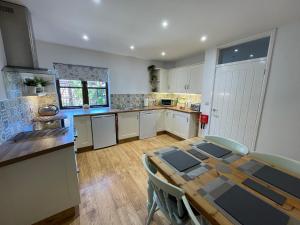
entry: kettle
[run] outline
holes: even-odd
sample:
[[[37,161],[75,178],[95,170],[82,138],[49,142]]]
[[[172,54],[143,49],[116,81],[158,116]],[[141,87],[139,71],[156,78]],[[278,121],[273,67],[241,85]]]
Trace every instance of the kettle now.
[[[56,105],[49,105],[44,107],[39,107],[38,112],[40,116],[55,116],[57,113],[58,115],[59,109]]]

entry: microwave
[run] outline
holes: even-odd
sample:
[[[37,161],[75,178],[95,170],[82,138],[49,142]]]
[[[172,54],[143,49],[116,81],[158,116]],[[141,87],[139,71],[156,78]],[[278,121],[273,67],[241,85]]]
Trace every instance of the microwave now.
[[[173,100],[169,99],[161,99],[161,102],[160,102],[162,106],[172,106]]]

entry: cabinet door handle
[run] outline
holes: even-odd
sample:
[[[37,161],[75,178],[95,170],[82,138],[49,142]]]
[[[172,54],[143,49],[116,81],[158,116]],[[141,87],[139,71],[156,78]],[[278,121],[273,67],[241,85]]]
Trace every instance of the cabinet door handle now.
[[[186,120],[187,118],[187,124],[189,120],[187,117]]]

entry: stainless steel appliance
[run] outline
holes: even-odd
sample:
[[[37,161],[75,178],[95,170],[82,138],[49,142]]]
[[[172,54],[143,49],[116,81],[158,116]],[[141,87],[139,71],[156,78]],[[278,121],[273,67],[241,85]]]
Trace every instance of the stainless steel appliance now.
[[[171,99],[161,99],[160,105],[161,104],[163,106],[172,106],[174,101]]]
[[[195,103],[197,104],[191,104],[191,105],[190,109],[195,111],[199,111],[200,113],[201,108],[201,104],[199,103]]]
[[[56,115],[59,111],[59,108],[55,105],[50,105],[43,107],[39,107],[38,112],[40,116],[52,116]]]

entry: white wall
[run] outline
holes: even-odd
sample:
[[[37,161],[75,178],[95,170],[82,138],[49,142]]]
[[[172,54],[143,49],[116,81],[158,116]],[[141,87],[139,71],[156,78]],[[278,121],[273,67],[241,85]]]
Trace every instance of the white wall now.
[[[1,71],[1,70],[6,64],[6,59],[4,51],[3,41],[2,40],[1,29],[0,32],[0,101],[4,99],[6,99],[6,94],[4,85],[3,78]]]
[[[202,90],[201,112],[204,114],[210,115],[212,100],[212,96],[214,81],[215,68],[216,64],[217,50],[216,48],[212,48],[205,51],[205,58],[203,75]],[[201,131],[200,124],[199,126],[199,136],[208,134],[208,126],[207,124],[205,129]]]
[[[295,23],[280,27],[277,34],[269,80],[262,117],[258,140],[256,150],[262,152],[267,152],[281,154],[295,159],[300,160],[300,143],[299,139],[300,135],[300,62],[300,21]]]
[[[189,56],[175,61],[174,63],[173,61],[173,67],[181,67],[195,64],[204,63],[205,59],[205,53],[203,52],[199,52],[199,53],[192,55]]]
[[[150,91],[149,76],[147,69],[148,66],[154,63],[158,66],[162,66],[157,62],[153,62],[132,57],[119,55],[96,51],[87,50],[78,48],[44,42],[36,41],[39,64],[40,67],[51,68],[53,67],[53,62],[65,63],[83,65],[102,67],[110,68],[111,94],[138,94],[147,93]]]

